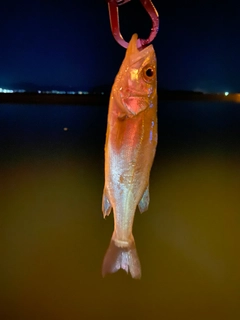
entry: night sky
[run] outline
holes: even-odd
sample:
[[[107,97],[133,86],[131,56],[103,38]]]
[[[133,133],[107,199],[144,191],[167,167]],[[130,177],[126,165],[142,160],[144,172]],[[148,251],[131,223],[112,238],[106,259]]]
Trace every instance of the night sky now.
[[[0,15],[0,86],[20,85],[24,83],[32,83],[39,85],[67,87],[71,86],[83,89],[90,89],[96,86],[107,84],[111,85],[122,61],[125,51],[114,39],[111,33],[106,0],[90,0],[86,1],[68,0],[31,0],[13,1],[9,0],[1,6]],[[225,91],[240,92],[240,43],[239,39],[240,23],[240,14],[237,1],[230,0],[222,4],[217,1],[153,1],[159,13],[160,19],[159,33],[153,43],[155,47],[158,60],[158,81],[159,87],[170,89],[201,90],[208,92],[218,92]],[[133,0],[119,8],[122,34],[127,41],[135,31],[141,37],[147,37],[151,27],[151,21],[138,0]]]

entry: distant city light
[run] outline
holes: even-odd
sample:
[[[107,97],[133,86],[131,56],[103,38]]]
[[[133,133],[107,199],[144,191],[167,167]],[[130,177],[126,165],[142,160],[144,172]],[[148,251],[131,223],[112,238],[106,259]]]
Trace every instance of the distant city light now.
[[[81,94],[87,95],[90,93],[87,91],[72,91],[54,90],[36,90],[36,93],[41,94],[66,94],[73,95],[78,94],[83,95]],[[10,89],[0,88],[0,93],[23,93],[28,91],[26,90],[18,89],[12,90]],[[101,92],[102,96],[104,93],[105,92]]]
[[[226,97],[227,96],[229,95],[229,92],[226,92],[224,93]]]
[[[13,93],[13,90],[6,89],[0,88],[0,93]]]

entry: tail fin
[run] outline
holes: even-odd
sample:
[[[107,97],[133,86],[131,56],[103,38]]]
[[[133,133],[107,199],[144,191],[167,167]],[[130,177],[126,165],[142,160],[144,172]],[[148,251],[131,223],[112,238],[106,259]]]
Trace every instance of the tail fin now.
[[[112,237],[110,244],[106,253],[104,259],[102,267],[102,272],[103,278],[107,274],[117,272],[120,268],[131,274],[132,278],[139,279],[141,278],[141,267],[136,248],[134,238],[132,237],[131,241],[122,243],[120,241],[114,240],[114,237]]]

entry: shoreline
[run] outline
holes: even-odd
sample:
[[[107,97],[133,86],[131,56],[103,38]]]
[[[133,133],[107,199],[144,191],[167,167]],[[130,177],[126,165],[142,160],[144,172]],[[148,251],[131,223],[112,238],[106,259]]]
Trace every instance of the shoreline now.
[[[10,103],[17,104],[48,104],[71,105],[108,106],[109,100],[109,94],[85,94],[81,95],[77,94],[53,94],[35,93],[27,92],[25,93],[0,93],[0,104]],[[233,93],[226,95],[222,93],[220,94],[206,94],[198,92],[170,91],[159,91],[158,94],[158,101],[203,101],[210,102],[231,102],[240,103],[240,94]]]

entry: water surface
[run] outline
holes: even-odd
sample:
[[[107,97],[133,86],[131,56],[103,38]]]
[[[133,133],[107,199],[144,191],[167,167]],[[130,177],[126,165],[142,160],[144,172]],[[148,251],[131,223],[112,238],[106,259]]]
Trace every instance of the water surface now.
[[[176,102],[162,102],[159,108],[159,142],[156,157],[151,175],[150,192],[151,200],[149,209],[145,214],[135,213],[134,234],[142,267],[142,277],[140,281],[133,280],[122,271],[101,279],[101,264],[113,230],[113,216],[103,220],[101,210],[101,201],[103,185],[103,151],[106,127],[107,107],[19,105],[0,105],[0,257],[0,315],[2,319],[160,319],[168,320],[240,319],[239,301],[240,297],[240,197],[240,105],[230,103]]]

